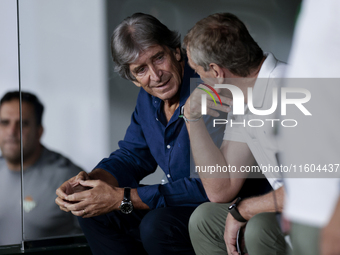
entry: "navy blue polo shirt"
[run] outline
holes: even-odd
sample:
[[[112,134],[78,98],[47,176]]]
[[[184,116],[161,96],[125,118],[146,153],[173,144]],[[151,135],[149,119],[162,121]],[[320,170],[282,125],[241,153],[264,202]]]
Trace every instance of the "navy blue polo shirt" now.
[[[190,78],[197,78],[192,69],[186,64],[185,66],[184,75],[180,89],[180,105],[176,110],[169,122],[166,124],[166,118],[163,112],[163,101],[149,94],[142,88],[139,93],[135,110],[132,115],[131,123],[127,130],[124,140],[119,142],[119,149],[111,153],[110,157],[102,160],[96,167],[106,170],[116,178],[120,187],[128,187],[137,188],[138,193],[142,201],[152,209],[168,206],[197,206],[202,203],[208,201],[207,195],[199,178],[190,178],[190,145],[188,133],[183,118],[179,117],[180,113],[180,109],[185,103],[190,94]],[[146,176],[152,173],[156,170],[158,164],[168,178],[168,183],[163,185],[159,184],[140,187],[139,182]],[[222,132],[214,132],[213,136],[213,140],[220,144],[222,142],[224,126],[219,125]]]

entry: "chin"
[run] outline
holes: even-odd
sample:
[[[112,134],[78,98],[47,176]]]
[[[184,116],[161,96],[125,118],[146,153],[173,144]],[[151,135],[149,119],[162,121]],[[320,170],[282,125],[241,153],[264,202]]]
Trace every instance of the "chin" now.
[[[7,155],[3,154],[3,157],[7,159],[6,160],[13,164],[19,164],[21,163],[21,159],[20,155]]]
[[[164,101],[165,100],[170,100],[172,99],[177,95],[178,89],[174,90],[176,89],[173,89],[168,91],[164,93],[162,93],[159,97],[160,99]]]

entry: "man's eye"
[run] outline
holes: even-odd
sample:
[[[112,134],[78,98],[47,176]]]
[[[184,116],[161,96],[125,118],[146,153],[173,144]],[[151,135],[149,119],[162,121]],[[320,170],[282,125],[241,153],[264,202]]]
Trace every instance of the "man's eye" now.
[[[22,126],[24,127],[28,127],[29,126],[29,122],[27,121],[22,121]]]
[[[1,120],[0,122],[0,126],[5,126],[9,124],[9,122],[4,120]]]
[[[144,67],[140,68],[139,68],[136,73],[137,75],[141,75],[144,74],[145,70],[146,72],[146,68]]]
[[[156,57],[156,61],[158,61],[163,60],[164,56],[165,55],[161,55]]]

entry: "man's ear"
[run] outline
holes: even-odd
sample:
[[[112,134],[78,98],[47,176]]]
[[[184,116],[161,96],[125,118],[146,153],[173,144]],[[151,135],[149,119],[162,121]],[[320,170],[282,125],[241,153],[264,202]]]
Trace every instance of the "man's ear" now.
[[[225,78],[224,75],[225,77],[224,71],[220,66],[214,63],[212,63],[208,66],[210,66],[210,70],[215,78]]]
[[[137,87],[141,87],[142,85],[137,81],[132,81]]]
[[[181,61],[182,57],[181,55],[181,51],[180,48],[176,48],[175,53],[174,52],[175,57],[178,62]]]

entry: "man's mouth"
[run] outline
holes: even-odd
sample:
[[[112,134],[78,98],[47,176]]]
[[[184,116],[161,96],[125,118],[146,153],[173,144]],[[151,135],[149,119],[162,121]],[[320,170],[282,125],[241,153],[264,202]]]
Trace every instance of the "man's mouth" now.
[[[169,83],[170,79],[168,80],[162,84],[159,85],[155,88],[163,88],[164,87]]]
[[[12,139],[8,140],[5,140],[4,143],[7,144],[15,144],[15,145],[20,143],[20,140]]]

